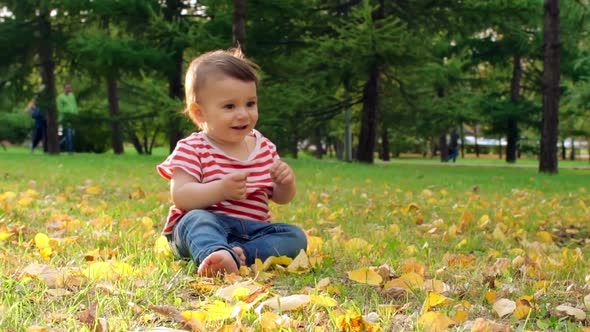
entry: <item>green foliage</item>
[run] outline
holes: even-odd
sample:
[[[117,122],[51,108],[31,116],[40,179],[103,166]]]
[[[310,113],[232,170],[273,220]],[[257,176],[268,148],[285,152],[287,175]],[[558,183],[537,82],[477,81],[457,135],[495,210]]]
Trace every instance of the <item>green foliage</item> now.
[[[0,112],[0,123],[2,124],[0,127],[0,141],[6,140],[13,144],[20,144],[29,136],[32,129],[33,121],[28,113],[22,112]]]
[[[377,121],[379,130],[387,130],[391,140],[403,142],[428,141],[465,123],[478,124],[486,133],[502,134],[508,119],[517,119],[520,131],[536,139],[540,117],[543,31],[542,27],[543,5],[537,0],[491,1],[468,0],[426,1],[257,0],[245,2],[246,54],[261,66],[263,79],[259,91],[261,115],[258,128],[275,141],[281,150],[295,152],[298,143],[317,139],[325,143],[344,140],[343,112],[350,96],[353,136],[358,137],[364,88],[371,66],[378,63],[380,84]],[[229,0],[186,1],[182,0],[115,0],[93,1],[59,0],[54,1],[6,0],[0,3],[7,10],[0,21],[0,107],[3,112],[26,102],[37,93],[41,80],[37,52],[40,44],[38,26],[40,13],[49,13],[57,83],[73,82],[81,109],[90,109],[105,118],[108,113],[104,77],[117,78],[121,116],[126,136],[156,137],[156,145],[165,144],[175,118],[174,111],[181,109],[182,89],[178,77],[193,57],[211,49],[232,47],[234,2]],[[561,134],[566,135],[588,135],[587,79],[590,75],[589,8],[586,0],[562,2],[562,103]],[[521,101],[515,106],[509,102],[514,55],[522,57]],[[181,120],[185,133],[194,129],[189,121]],[[405,143],[394,148],[412,148]]]
[[[81,152],[104,153],[109,149],[111,142],[110,138],[111,134],[109,123],[100,110],[87,110],[80,113],[70,121],[75,131],[74,142],[74,147],[76,152]]]

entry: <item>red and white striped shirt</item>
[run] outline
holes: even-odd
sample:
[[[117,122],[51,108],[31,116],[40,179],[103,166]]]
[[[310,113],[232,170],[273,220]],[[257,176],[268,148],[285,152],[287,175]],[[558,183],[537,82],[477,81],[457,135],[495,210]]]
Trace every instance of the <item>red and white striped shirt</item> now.
[[[179,168],[196,178],[197,182],[204,183],[220,180],[223,175],[238,171],[248,172],[246,198],[242,200],[230,200],[219,202],[205,209],[217,213],[221,213],[237,218],[255,220],[263,222],[270,222],[268,203],[269,198],[272,197],[274,186],[270,174],[270,168],[274,161],[279,158],[274,144],[257,130],[253,130],[251,134],[256,140],[255,148],[247,159],[242,161],[229,156],[213,144],[203,132],[194,133],[178,142],[174,151],[169,155],[165,161],[157,166],[158,173],[167,180],[171,179],[175,168]],[[170,209],[162,235],[171,234],[176,223],[187,211],[178,208],[173,205]]]

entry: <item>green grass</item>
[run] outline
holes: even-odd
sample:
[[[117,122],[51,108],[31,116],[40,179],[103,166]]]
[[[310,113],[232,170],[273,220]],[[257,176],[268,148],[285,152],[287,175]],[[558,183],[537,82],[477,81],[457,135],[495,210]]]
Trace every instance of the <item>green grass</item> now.
[[[458,311],[467,311],[469,321],[480,317],[518,328],[525,327],[525,319],[516,319],[513,315],[500,319],[485,298],[487,290],[514,301],[523,296],[534,296],[532,312],[526,324],[526,329],[581,330],[581,325],[555,315],[554,308],[561,304],[583,307],[584,288],[590,269],[586,258],[590,253],[586,239],[590,233],[590,171],[583,162],[570,168],[562,168],[557,176],[539,174],[535,167],[507,167],[502,163],[460,160],[452,165],[424,160],[406,160],[366,165],[329,160],[321,161],[304,156],[298,160],[287,159],[298,176],[298,196],[290,205],[272,207],[274,219],[297,224],[322,241],[321,254],[323,261],[307,273],[297,275],[275,270],[269,280],[271,294],[288,295],[309,292],[330,296],[339,303],[338,307],[325,308],[314,304],[287,314],[297,322],[293,330],[336,330],[339,316],[350,310],[366,315],[372,312],[378,313],[378,324],[385,330],[421,330],[417,323],[421,308],[429,292],[422,287],[408,291],[401,297],[388,297],[380,288],[348,280],[348,271],[371,266],[389,265],[394,276],[399,277],[418,266],[423,268],[423,278],[439,280],[450,287],[444,294],[452,301],[436,308],[451,317]],[[90,330],[78,317],[93,303],[97,303],[97,317],[105,318],[111,331],[147,330],[157,326],[182,327],[179,323],[150,309],[150,305],[170,305],[182,310],[196,310],[215,301],[214,290],[229,283],[218,279],[211,285],[194,275],[193,265],[156,254],[153,249],[169,205],[168,183],[156,174],[154,166],[166,157],[166,149],[157,149],[154,156],[138,156],[131,152],[124,156],[80,154],[53,156],[29,153],[24,148],[0,152],[0,231],[17,233],[0,243],[0,331],[24,331],[27,327],[40,326],[59,331],[79,331]],[[99,248],[98,262],[113,260],[128,264],[133,273],[111,280],[90,280],[79,273],[90,265],[84,255]],[[238,323],[258,331],[264,325],[256,313],[248,310],[240,319],[206,322],[207,330]],[[25,273],[32,263],[44,264],[68,275],[61,284]],[[60,242],[50,244],[54,254],[45,262],[34,242],[36,233],[44,233]],[[330,278],[330,287],[322,289],[314,288],[322,278]],[[394,305],[397,311],[382,310],[384,305]],[[549,287],[543,288],[538,284],[545,281]]]

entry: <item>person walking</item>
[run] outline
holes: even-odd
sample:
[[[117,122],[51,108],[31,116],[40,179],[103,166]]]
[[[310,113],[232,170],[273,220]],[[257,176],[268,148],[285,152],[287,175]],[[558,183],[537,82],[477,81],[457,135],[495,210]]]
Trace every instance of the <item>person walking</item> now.
[[[43,151],[47,153],[47,141],[46,132],[47,134],[46,125],[47,127],[45,115],[40,108],[37,106],[35,97],[29,103],[26,110],[31,116],[34,120],[33,132],[32,139],[31,149],[31,153],[33,153],[38,144],[42,142]]]
[[[72,122],[74,118],[78,113],[76,99],[69,83],[65,83],[63,89],[63,93],[57,97],[58,121],[59,124],[62,128],[63,141],[65,146],[65,150],[72,154],[74,150],[74,137],[75,133]]]

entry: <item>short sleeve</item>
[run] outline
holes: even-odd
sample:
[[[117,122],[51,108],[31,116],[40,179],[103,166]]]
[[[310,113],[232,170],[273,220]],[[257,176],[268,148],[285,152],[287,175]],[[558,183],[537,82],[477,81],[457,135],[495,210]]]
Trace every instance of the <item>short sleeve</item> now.
[[[275,144],[271,142],[271,141],[267,139],[267,142],[269,150],[271,154],[273,160],[277,160],[281,158],[280,157],[277,151]]]
[[[192,146],[185,141],[187,140],[180,140],[177,144],[174,150],[167,158],[167,159],[156,167],[159,174],[167,180],[171,180],[175,168],[179,168],[195,178],[200,182],[202,181],[202,171],[200,159],[196,147]]]

